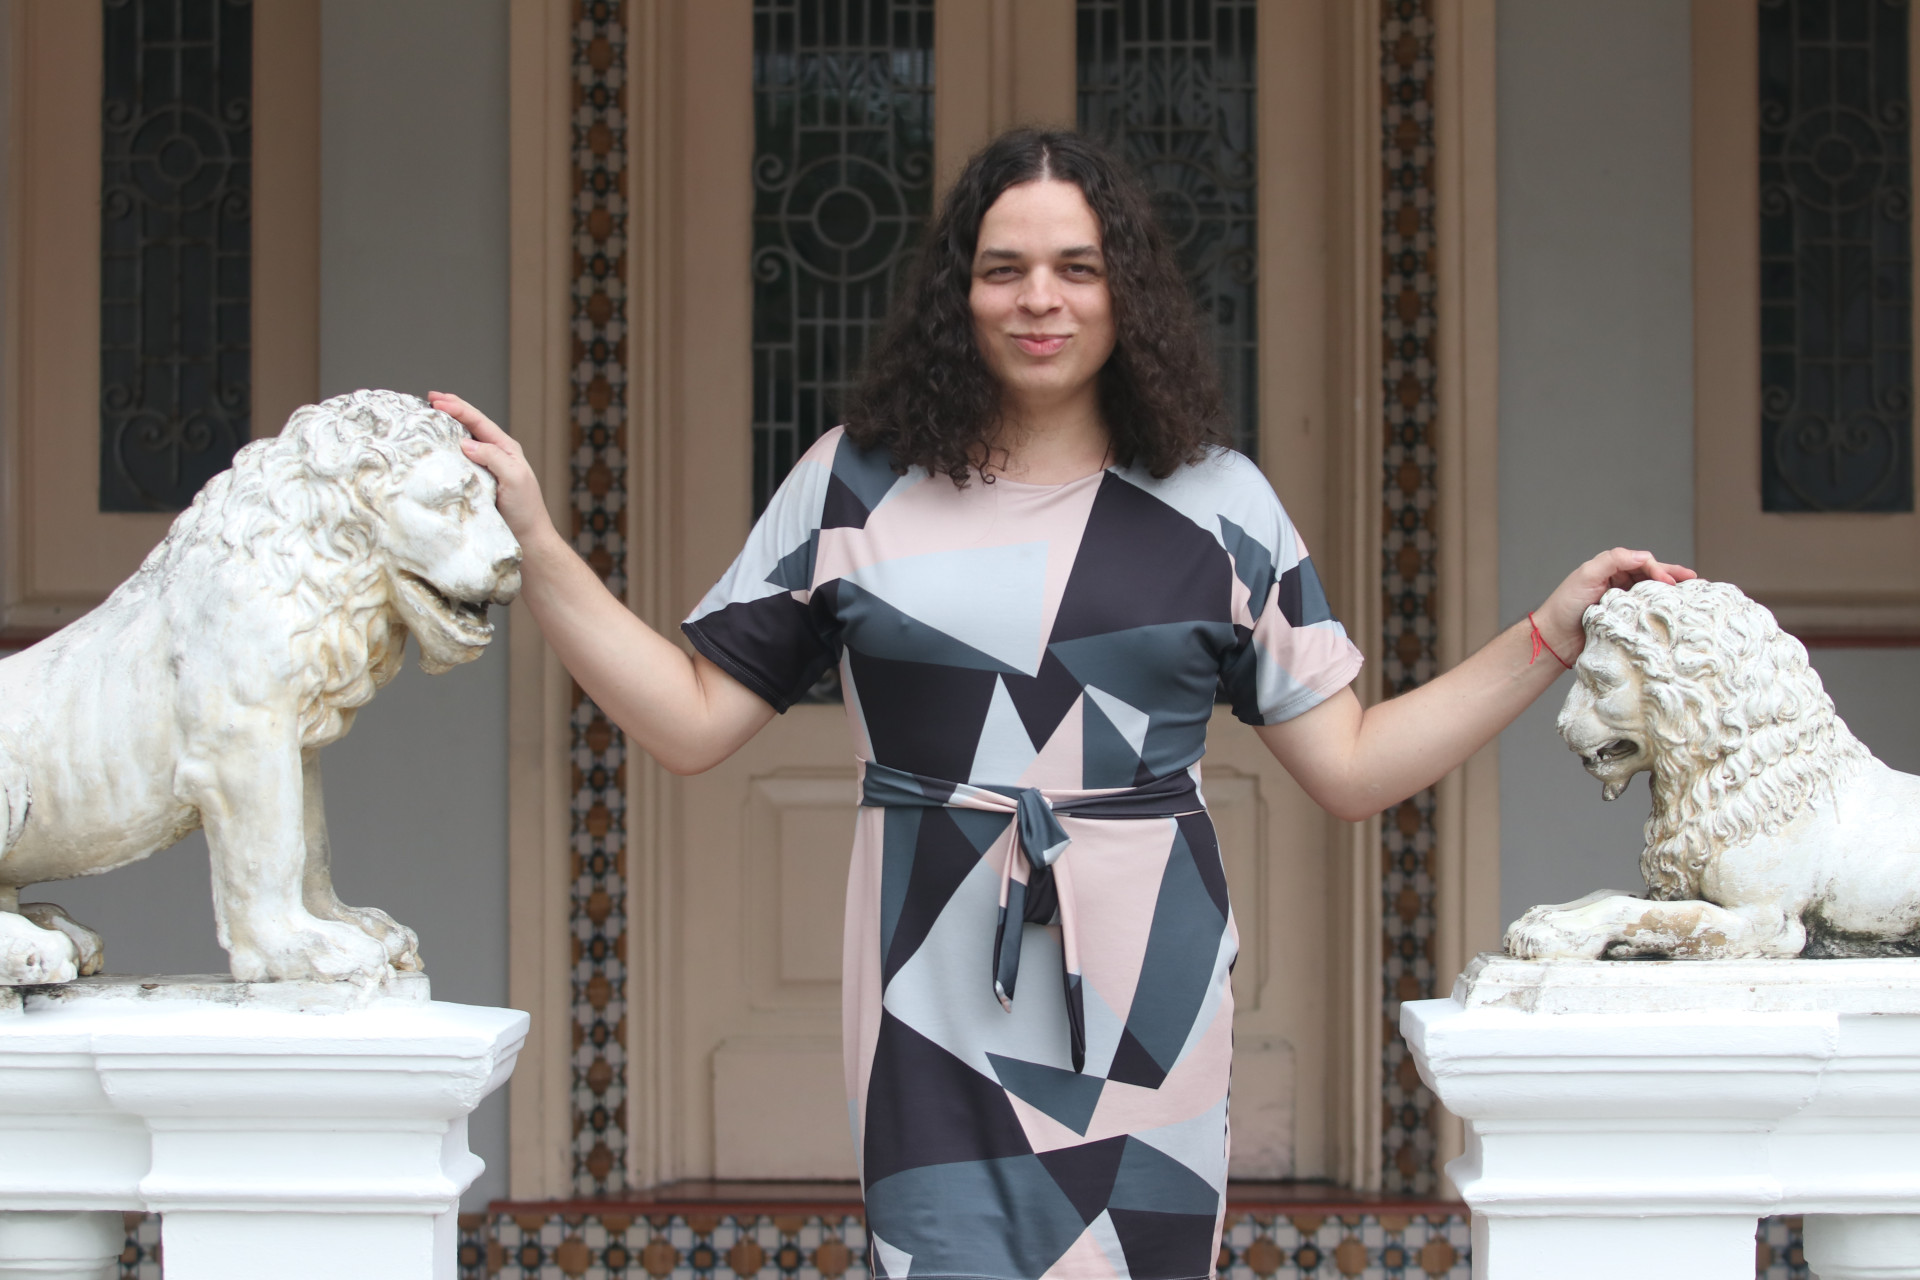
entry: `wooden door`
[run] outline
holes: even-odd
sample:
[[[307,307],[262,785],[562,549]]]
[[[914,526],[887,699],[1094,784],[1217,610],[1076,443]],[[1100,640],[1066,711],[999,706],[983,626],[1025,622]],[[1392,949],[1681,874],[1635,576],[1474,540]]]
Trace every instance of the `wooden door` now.
[[[842,908],[856,796],[849,734],[839,705],[797,705],[723,765],[692,779],[645,776],[634,801],[656,809],[635,842],[652,875],[635,874],[634,919],[652,919],[629,990],[638,1006],[629,1067],[636,1104],[634,1178],[852,1178],[855,1170],[841,1076],[839,1001]],[[670,84],[639,131],[661,147],[653,249],[638,245],[629,275],[654,291],[639,301],[659,330],[659,422],[636,424],[633,553],[655,624],[671,629],[730,563],[752,523],[756,389],[753,300],[754,24],[781,6],[773,0],[693,0],[670,7]],[[1351,847],[1224,708],[1217,718],[1203,785],[1222,837],[1242,940],[1236,985],[1235,1175],[1324,1177],[1331,1169],[1329,1030],[1338,1022],[1332,990],[1329,850]],[[1337,453],[1329,407],[1326,173],[1325,55],[1316,17],[1289,41],[1290,9],[1261,3],[1260,83],[1277,86],[1260,108],[1258,359],[1264,379],[1257,425],[1263,456],[1287,459],[1281,490],[1311,546],[1324,553],[1338,503],[1327,492]],[[1001,128],[1020,121],[1074,123],[1075,6],[1072,0],[938,0],[934,172],[949,179],[965,155]]]

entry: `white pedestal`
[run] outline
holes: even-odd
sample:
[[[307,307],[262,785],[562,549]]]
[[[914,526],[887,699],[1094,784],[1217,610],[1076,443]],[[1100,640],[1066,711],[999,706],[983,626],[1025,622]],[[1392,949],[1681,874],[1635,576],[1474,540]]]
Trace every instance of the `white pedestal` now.
[[[483,1167],[466,1145],[467,1115],[508,1076],[529,1024],[524,1012],[429,1002],[424,977],[401,981],[386,995],[315,983],[235,984],[223,979],[97,978],[61,988],[35,988],[0,1010],[0,1279],[112,1276],[100,1244],[118,1257],[120,1210],[159,1212],[167,1280],[234,1280],[270,1275],[287,1280],[454,1280],[458,1200]]]
[[[1426,1084],[1467,1127],[1467,1151],[1447,1169],[1473,1212],[1475,1280],[1609,1280],[1623,1274],[1687,1276],[1691,1280],[1752,1280],[1757,1219],[1772,1214],[1805,1214],[1808,1264],[1821,1280],[1920,1280],[1920,960],[1713,962],[1525,962],[1483,955],[1462,975],[1451,998],[1404,1004],[1401,1025]]]

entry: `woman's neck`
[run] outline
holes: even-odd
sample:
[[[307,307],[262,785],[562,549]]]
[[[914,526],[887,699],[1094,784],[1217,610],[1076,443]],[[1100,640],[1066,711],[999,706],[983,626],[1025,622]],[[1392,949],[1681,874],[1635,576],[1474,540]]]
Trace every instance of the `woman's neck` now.
[[[1065,483],[1100,471],[1111,462],[1111,436],[1099,415],[1096,403],[1090,402],[1059,406],[1045,412],[1021,414],[1016,410],[1005,411],[990,437],[992,455],[983,471],[1023,483],[1042,484]]]

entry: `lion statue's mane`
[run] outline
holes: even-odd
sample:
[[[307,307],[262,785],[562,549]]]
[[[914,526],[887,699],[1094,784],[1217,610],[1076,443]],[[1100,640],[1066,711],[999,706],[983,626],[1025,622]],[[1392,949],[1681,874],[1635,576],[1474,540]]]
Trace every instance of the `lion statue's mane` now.
[[[1670,901],[1698,896],[1701,871],[1724,850],[1746,844],[1759,834],[1776,835],[1813,800],[1857,773],[1873,758],[1839,719],[1800,641],[1780,629],[1772,614],[1726,582],[1692,582],[1681,586],[1645,582],[1632,591],[1610,590],[1585,618],[1589,636],[1610,639],[1628,654],[1640,672],[1647,732],[1660,745],[1651,763],[1653,807],[1646,824],[1642,871],[1652,897]]]
[[[395,676],[404,656],[407,629],[389,610],[381,568],[373,553],[372,508],[377,489],[390,483],[403,464],[438,447],[457,445],[463,433],[455,421],[413,397],[386,391],[364,391],[296,410],[279,436],[252,441],[236,452],[231,469],[210,480],[143,564],[141,572],[166,577],[183,569],[193,552],[209,545],[254,568],[272,592],[294,603],[302,619],[292,641],[301,681],[301,741],[306,747],[325,745],[345,735],[354,712]]]

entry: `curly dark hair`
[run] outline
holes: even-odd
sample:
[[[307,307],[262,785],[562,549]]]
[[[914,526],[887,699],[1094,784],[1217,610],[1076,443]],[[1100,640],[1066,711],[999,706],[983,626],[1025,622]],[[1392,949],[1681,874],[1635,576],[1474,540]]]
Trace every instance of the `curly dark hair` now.
[[[886,447],[897,470],[916,464],[966,486],[971,469],[991,460],[990,438],[999,415],[1001,389],[978,349],[969,299],[979,230],[988,210],[1008,187],[1049,178],[1077,184],[1099,224],[1116,334],[1115,348],[1098,375],[1099,405],[1118,465],[1143,467],[1157,478],[1201,457],[1209,445],[1227,445],[1224,402],[1216,362],[1182,273],[1139,180],[1107,149],[1075,132],[1020,129],[1002,134],[967,161],[920,248],[915,265],[845,415],[847,434],[863,449]]]

